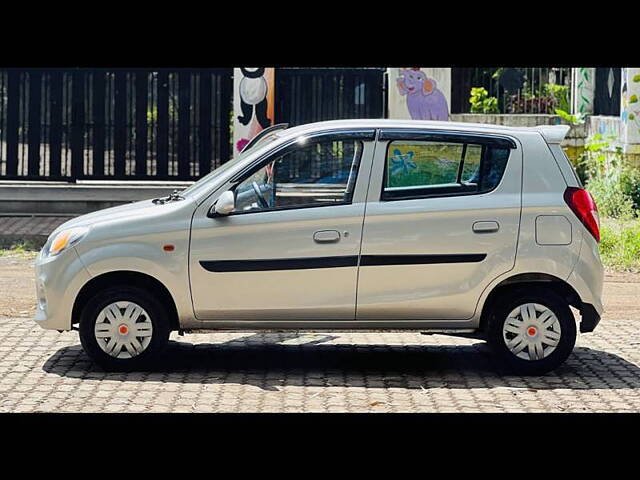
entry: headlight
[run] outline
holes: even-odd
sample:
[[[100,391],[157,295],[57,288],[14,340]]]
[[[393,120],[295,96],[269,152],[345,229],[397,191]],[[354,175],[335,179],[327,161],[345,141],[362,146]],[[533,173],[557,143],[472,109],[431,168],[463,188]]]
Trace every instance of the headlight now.
[[[77,227],[61,231],[53,237],[47,251],[44,253],[48,256],[53,256],[57,255],[68,248],[78,243],[88,232],[90,228],[84,227]]]

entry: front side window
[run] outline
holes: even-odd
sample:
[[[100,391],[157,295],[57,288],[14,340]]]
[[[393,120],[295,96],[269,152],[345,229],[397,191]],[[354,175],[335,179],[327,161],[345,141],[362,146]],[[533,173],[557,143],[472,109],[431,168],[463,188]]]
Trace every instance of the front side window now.
[[[311,207],[350,203],[352,198],[363,146],[361,141],[349,139],[335,139],[309,140],[302,144],[297,144],[278,154],[246,177],[235,189],[236,199],[236,212],[254,212],[264,210],[274,210]]]
[[[441,141],[398,140],[389,142],[387,150],[385,177],[382,195],[383,200],[462,194],[484,193],[494,189],[502,178],[510,150],[505,147],[481,144]]]

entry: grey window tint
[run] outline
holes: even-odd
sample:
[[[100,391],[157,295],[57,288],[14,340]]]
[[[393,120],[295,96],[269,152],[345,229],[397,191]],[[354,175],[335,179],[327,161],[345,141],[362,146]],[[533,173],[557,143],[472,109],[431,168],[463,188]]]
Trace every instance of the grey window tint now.
[[[467,144],[465,153],[463,169],[461,179],[463,183],[477,183],[477,177],[480,167],[482,155],[482,147],[478,145]]]
[[[510,150],[502,148],[487,148],[486,157],[482,165],[482,171],[479,192],[484,192],[492,190],[498,185],[503,175],[510,152]]]
[[[242,181],[236,189],[236,212],[309,207],[314,206],[347,203],[351,201],[362,150],[362,142],[353,140],[328,140],[294,146],[281,154]]]

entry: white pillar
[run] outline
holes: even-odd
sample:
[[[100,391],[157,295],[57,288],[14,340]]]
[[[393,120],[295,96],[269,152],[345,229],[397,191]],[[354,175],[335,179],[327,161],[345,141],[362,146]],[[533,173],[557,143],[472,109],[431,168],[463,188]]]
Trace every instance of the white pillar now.
[[[620,116],[621,122],[621,139],[624,153],[640,154],[640,68],[622,68],[621,81],[621,112]]]
[[[451,81],[451,68],[446,68],[404,67],[406,68],[388,68],[388,117],[394,119],[439,120],[449,120],[450,116]]]
[[[572,106],[574,114],[582,113],[583,114],[588,115],[593,113],[594,106],[595,86],[595,68],[580,67],[578,68],[573,68],[572,94],[573,102]]]

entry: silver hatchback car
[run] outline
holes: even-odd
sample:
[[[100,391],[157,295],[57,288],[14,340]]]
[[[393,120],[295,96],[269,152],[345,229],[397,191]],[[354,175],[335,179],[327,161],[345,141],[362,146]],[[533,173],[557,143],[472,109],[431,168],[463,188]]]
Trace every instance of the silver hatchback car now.
[[[53,232],[36,261],[38,306],[35,321],[44,328],[62,331],[78,329],[83,348],[96,363],[109,370],[140,368],[162,353],[171,331],[222,330],[404,330],[483,337],[512,371],[538,375],[559,366],[573,350],[577,328],[571,306],[580,311],[579,332],[592,332],[602,316],[603,268],[598,254],[599,222],[596,205],[583,187],[560,146],[569,126],[547,126],[519,128],[464,123],[387,120],[347,120],[315,123],[291,128],[276,126],[264,131],[239,155],[183,191],[170,196],[102,210],[70,220]]]

